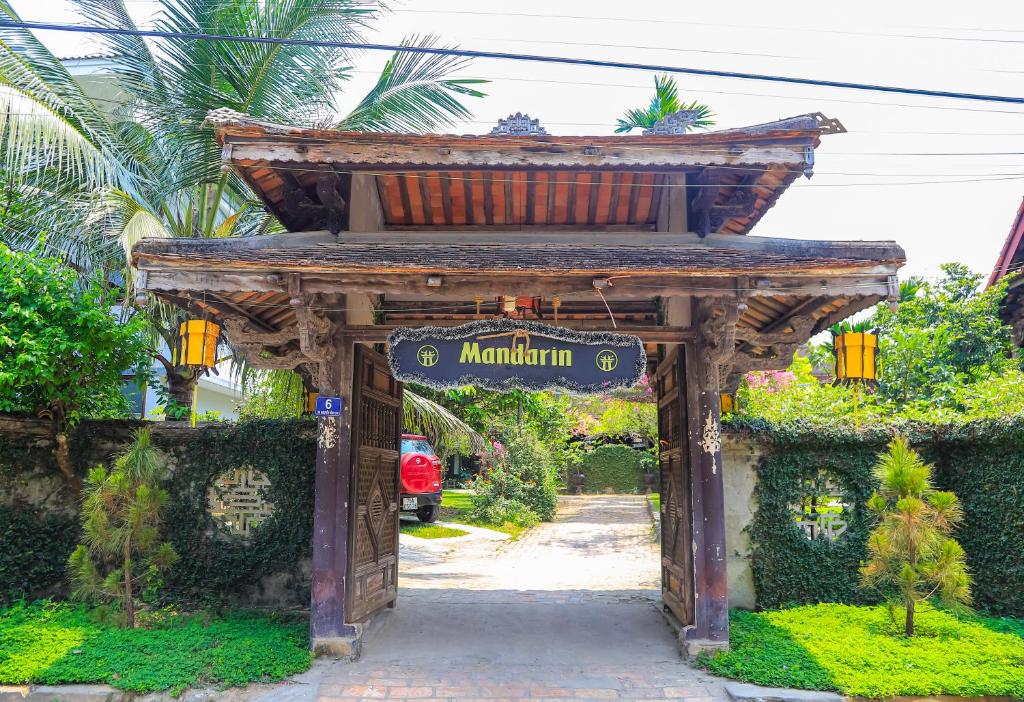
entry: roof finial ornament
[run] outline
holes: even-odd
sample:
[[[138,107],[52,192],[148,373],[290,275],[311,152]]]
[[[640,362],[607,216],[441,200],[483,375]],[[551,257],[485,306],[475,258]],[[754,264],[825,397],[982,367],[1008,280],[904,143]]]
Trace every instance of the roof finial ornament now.
[[[652,135],[677,135],[686,134],[697,121],[699,116],[697,110],[680,110],[666,115],[650,128],[643,130],[642,134],[645,136]]]
[[[541,126],[538,119],[531,119],[528,114],[518,112],[510,115],[505,119],[499,119],[497,126],[492,128],[490,135],[505,136],[547,136],[547,130]]]

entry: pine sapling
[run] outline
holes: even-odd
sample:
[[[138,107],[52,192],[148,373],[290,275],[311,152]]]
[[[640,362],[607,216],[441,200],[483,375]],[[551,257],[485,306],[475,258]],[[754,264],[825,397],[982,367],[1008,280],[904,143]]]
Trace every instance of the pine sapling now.
[[[74,596],[80,599],[121,604],[127,627],[135,627],[137,599],[143,586],[150,586],[177,561],[178,556],[171,543],[159,541],[161,512],[168,499],[167,492],[158,486],[163,469],[162,455],[152,444],[150,430],[140,430],[128,450],[116,459],[111,472],[100,466],[90,470],[83,492],[82,509],[83,541],[69,558]]]
[[[881,485],[866,505],[879,519],[868,540],[869,559],[861,569],[863,587],[878,588],[892,605],[905,608],[905,632],[908,637],[914,635],[914,616],[917,603],[934,598],[948,608],[966,610],[971,601],[970,584],[963,547],[950,535],[962,520],[964,514],[954,493],[935,490],[932,484],[933,468],[918,456],[905,437],[896,436],[879,459],[874,472]]]

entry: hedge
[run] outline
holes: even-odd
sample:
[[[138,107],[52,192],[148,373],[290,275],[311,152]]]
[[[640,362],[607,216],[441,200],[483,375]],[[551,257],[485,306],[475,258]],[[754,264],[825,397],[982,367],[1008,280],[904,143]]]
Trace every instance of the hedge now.
[[[749,527],[755,588],[759,607],[826,602],[866,603],[877,599],[858,587],[858,568],[866,553],[866,540],[872,524],[864,506],[875,485],[872,470],[878,456],[892,436],[894,429],[870,428],[858,433],[852,429],[731,423],[732,428],[750,432],[767,448],[759,463],[755,496],[759,506]],[[956,536],[964,547],[973,579],[974,606],[996,614],[1024,616],[1024,487],[1024,417],[949,426],[908,424],[898,427],[925,459],[935,465],[936,487],[952,491],[959,497],[966,517]],[[823,473],[833,479],[848,505],[848,529],[834,541],[823,538],[808,540],[795,523],[793,505],[799,502],[805,481],[814,479]]]
[[[585,454],[579,469],[585,476],[584,487],[585,492],[599,492],[632,493],[644,490],[643,473],[643,452],[624,445],[614,444],[604,444],[596,447]]]

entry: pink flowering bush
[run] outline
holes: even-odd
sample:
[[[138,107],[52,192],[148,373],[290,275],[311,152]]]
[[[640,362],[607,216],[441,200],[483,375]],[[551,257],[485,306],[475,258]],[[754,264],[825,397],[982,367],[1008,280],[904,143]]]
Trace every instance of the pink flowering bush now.
[[[749,388],[758,389],[763,389],[765,392],[774,393],[789,387],[797,380],[796,374],[790,370],[770,370],[768,371],[753,371],[746,374],[745,380]]]

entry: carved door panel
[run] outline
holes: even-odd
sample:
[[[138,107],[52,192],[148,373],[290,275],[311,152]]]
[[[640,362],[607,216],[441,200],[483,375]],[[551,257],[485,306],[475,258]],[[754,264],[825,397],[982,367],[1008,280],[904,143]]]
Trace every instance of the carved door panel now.
[[[402,384],[392,377],[387,361],[383,356],[360,344],[355,344],[352,403],[352,466],[349,557],[348,564],[346,618],[352,623],[363,621],[385,606],[393,606],[397,596],[401,434],[403,429]]]
[[[685,354],[683,345],[667,345],[667,352],[656,371],[658,406],[659,452],[661,491],[661,527],[662,531],[661,560],[663,601],[682,625],[694,624],[694,593],[693,546],[689,451],[689,438],[687,428]]]

